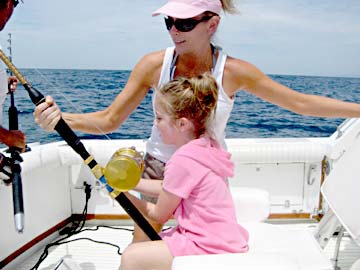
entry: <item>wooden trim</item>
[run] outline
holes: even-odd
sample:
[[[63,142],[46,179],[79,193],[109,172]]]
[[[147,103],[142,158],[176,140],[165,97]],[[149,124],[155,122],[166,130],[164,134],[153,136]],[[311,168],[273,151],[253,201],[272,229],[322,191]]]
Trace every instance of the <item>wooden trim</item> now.
[[[323,211],[323,196],[321,190],[320,191],[319,199],[318,210],[318,215],[316,217],[317,220],[320,221],[324,214],[322,211]],[[320,188],[320,190],[325,180],[326,176],[326,157],[324,157],[321,164],[321,173]]]
[[[98,219],[101,220],[131,220],[130,216],[126,214],[117,215],[115,214],[88,214],[86,218],[86,220]],[[308,219],[312,216],[311,215],[310,213],[274,213],[276,214],[271,214],[269,215],[269,219]],[[77,219],[81,218],[81,214],[74,214],[76,215],[72,215]],[[315,219],[318,216],[314,216]]]
[[[0,261],[0,269],[3,269],[6,265],[14,260],[20,255],[25,252],[29,249],[55,232],[59,230],[65,226],[72,221],[72,216],[71,216],[66,219],[52,227],[43,233],[36,237],[14,252],[4,259],[5,260]]]
[[[126,214],[87,214],[86,216],[86,220],[98,219],[99,220],[131,220],[130,216]],[[73,213],[72,218],[77,220],[81,219],[82,215],[83,214],[74,214]]]
[[[131,220],[130,216],[126,214],[87,214],[86,220],[98,219],[99,220]],[[308,219],[312,216],[311,215],[310,213],[274,213],[269,215],[269,219]],[[77,220],[81,219],[81,214],[73,214],[73,217]]]
[[[311,217],[310,213],[272,213],[274,214],[270,214],[268,219],[309,219]]]
[[[86,219],[87,220],[97,219],[100,220],[131,220],[130,216],[126,214],[87,214]],[[312,216],[311,215],[310,213],[274,213],[269,215],[269,219],[308,219]],[[81,214],[73,214],[73,216],[71,216],[77,220],[81,219]]]

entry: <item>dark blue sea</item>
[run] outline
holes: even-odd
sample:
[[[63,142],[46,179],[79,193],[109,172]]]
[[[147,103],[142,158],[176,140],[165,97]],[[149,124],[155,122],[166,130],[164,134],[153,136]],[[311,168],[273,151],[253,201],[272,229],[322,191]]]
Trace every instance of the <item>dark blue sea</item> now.
[[[29,83],[44,94],[53,96],[63,112],[90,112],[104,109],[109,105],[126,84],[130,71],[118,70],[81,70],[23,69],[21,71]],[[304,116],[295,114],[263,101],[247,93],[242,92],[237,94],[236,100],[232,115],[227,126],[227,138],[268,138],[291,137],[325,137],[331,135],[344,119],[328,119]],[[275,80],[300,92],[326,96],[353,102],[360,102],[360,78],[323,77],[307,76],[269,75]],[[19,113],[18,117],[20,129],[26,133],[28,143],[35,142],[48,143],[62,139],[56,133],[47,133],[37,126],[33,118],[33,106],[25,89],[20,85],[15,94],[15,103]],[[153,117],[151,105],[151,93],[149,93],[139,106],[119,129],[107,136],[114,139],[134,139],[147,138],[150,134]],[[97,138],[106,138],[105,135],[91,135],[77,132],[80,138],[86,139]],[[4,126],[8,125],[7,113],[10,103],[9,97],[4,104]]]

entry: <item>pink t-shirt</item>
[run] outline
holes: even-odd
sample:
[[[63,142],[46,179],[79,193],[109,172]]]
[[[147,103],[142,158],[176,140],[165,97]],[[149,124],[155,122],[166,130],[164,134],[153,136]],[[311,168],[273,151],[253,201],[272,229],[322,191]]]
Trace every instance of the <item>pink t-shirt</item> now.
[[[219,147],[216,142],[207,137],[203,137],[192,141],[178,149],[166,165],[165,170],[165,175],[163,183],[163,188],[167,191],[183,199],[173,214],[177,222],[177,226],[161,233],[161,236],[168,246],[173,256],[178,256],[204,254],[245,252],[248,250],[248,232],[236,222],[235,210],[232,198],[227,183],[227,178],[233,176],[233,163],[230,159],[230,154]]]

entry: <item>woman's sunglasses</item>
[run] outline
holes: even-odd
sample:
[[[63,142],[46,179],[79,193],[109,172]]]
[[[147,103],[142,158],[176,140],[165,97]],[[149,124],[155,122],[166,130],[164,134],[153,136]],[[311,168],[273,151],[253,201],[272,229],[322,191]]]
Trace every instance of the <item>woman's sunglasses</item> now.
[[[14,9],[19,3],[19,1],[17,0],[12,0],[13,4]]]
[[[205,16],[200,19],[195,19],[191,18],[185,19],[178,19],[174,20],[174,18],[170,17],[166,17],[164,18],[165,20],[166,27],[169,32],[173,25],[176,29],[181,32],[188,32],[193,30],[198,24],[202,22],[207,21],[213,17],[214,16]]]

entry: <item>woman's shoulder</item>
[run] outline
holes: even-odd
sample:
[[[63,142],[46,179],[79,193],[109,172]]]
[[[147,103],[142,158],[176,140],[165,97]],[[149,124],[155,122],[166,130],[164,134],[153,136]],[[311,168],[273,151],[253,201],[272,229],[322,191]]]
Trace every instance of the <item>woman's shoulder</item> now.
[[[155,51],[145,54],[140,61],[141,62],[145,63],[148,65],[157,65],[162,64],[163,59],[166,51],[166,49],[162,49],[164,50]]]
[[[165,48],[164,50],[156,51],[145,54],[138,62],[134,68],[132,74],[141,74],[141,76],[144,80],[152,82],[150,83],[155,85],[160,75],[163,59],[165,54]]]
[[[254,69],[256,69],[255,65],[245,60],[237,58],[231,56],[227,56],[227,60],[225,66],[226,70],[227,68],[229,72],[237,74],[246,74],[250,71]]]
[[[228,56],[224,69],[224,84],[228,85],[228,88],[232,89],[234,93],[240,89],[246,89],[262,76],[263,73],[253,64],[245,60]]]

